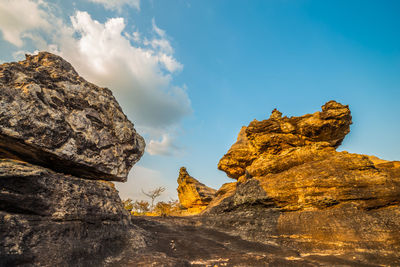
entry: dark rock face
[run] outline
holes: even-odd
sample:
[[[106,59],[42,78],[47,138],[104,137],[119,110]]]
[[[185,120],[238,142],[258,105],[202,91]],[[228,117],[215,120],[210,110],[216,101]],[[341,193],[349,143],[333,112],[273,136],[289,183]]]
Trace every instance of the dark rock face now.
[[[121,181],[125,181],[130,169],[142,156],[145,146],[143,138],[138,134],[117,103],[110,90],[98,87],[88,82],[78,75],[72,66],[60,57],[46,52],[42,52],[35,56],[27,56],[26,60],[16,63],[7,63],[0,65],[0,153],[14,158],[18,158],[62,172],[85,178]]]
[[[57,173],[45,168],[14,160],[4,159],[0,159],[0,183],[2,191],[0,197],[0,210],[9,212],[42,216],[47,216],[52,220],[56,221],[65,220],[71,221],[81,219],[85,221],[92,222],[100,220],[117,221],[127,219],[126,212],[121,205],[117,204],[120,201],[116,190],[110,185],[104,181],[82,179],[68,175]]]
[[[113,266],[227,266],[317,266],[311,261],[301,258],[299,254],[295,250],[280,247],[275,245],[265,244],[243,240],[240,237],[229,235],[223,232],[201,226],[202,222],[201,217],[192,216],[188,217],[168,217],[164,218],[150,217],[137,217],[133,218],[133,222],[149,232],[158,233],[150,238],[147,249],[143,251],[139,255],[129,254],[122,256],[119,261],[113,263]]]
[[[290,266],[346,266],[365,267],[378,266],[363,259],[348,255],[350,259],[346,258],[341,255],[317,254],[303,254],[287,245],[280,244],[271,238],[268,242],[256,241],[256,239],[262,239],[265,234],[275,232],[274,224],[279,215],[276,211],[264,209],[265,213],[255,214],[253,210],[231,213],[226,213],[215,215],[189,216],[183,217],[132,217],[133,222],[149,233],[155,233],[147,238],[147,247],[138,253],[125,250],[110,266],[114,267],[119,266],[123,267],[128,266],[214,266]],[[246,237],[237,236],[246,232],[250,235]],[[394,263],[393,259],[387,259],[387,263]]]
[[[49,53],[42,52],[35,56],[27,56],[27,60],[16,63],[7,63],[0,66],[0,266],[104,266],[111,263],[128,245],[131,252],[145,246],[146,232],[132,224],[129,213],[125,210],[116,190],[110,180],[125,181],[130,169],[142,156],[144,149],[144,139],[134,131],[133,125],[126,117],[108,89],[98,87],[87,82],[76,73],[72,66],[61,58]]]
[[[127,212],[123,207],[117,191],[106,182],[82,179],[57,173],[50,170],[26,163],[13,160],[3,159],[0,163],[0,266],[13,266],[19,264],[36,264],[42,266],[84,266],[88,264],[100,265],[105,258],[123,249],[133,234],[138,235],[131,223]],[[139,247],[145,245],[144,241],[135,243]]]
[[[235,194],[237,186],[237,182],[233,182],[231,183],[226,183],[222,185],[220,189],[216,192],[214,197],[209,204],[205,209],[203,213],[208,213],[211,209],[213,213],[217,213],[226,211],[230,209],[227,205],[230,205],[231,203],[230,201],[232,196]]]
[[[251,122],[248,127],[243,127],[239,134],[238,140],[221,160],[218,167],[226,172],[228,176],[239,180],[235,186],[229,186],[234,190],[224,190],[218,195],[218,200],[213,200],[204,212],[207,224],[230,233],[235,233],[246,239],[263,242],[272,242],[298,249],[303,253],[316,254],[341,255],[347,259],[356,258],[365,263],[399,265],[400,237],[395,233],[400,233],[400,162],[390,162],[367,156],[335,151],[349,131],[351,117],[349,108],[331,100],[322,107],[322,112],[291,118],[284,117],[276,109],[268,120]]]
[[[185,208],[192,214],[197,214],[204,210],[206,207],[214,197],[216,190],[209,187],[201,183],[193,177],[189,175],[185,167],[181,167],[177,181],[178,183],[178,188],[177,188],[179,200],[181,205]]]

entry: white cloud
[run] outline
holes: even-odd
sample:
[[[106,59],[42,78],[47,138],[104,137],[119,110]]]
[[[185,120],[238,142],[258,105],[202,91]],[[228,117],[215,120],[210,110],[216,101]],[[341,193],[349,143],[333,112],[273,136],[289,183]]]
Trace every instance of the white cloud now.
[[[172,55],[174,51],[166,35],[165,31],[157,27],[157,26],[153,17],[152,22],[152,27],[158,38],[154,38],[150,40],[144,39],[143,43],[152,47],[154,51],[158,51],[158,59],[168,71],[173,72],[179,71],[183,69],[183,65],[177,61]]]
[[[191,105],[185,86],[177,86],[173,84],[173,75],[181,70],[183,66],[174,56],[174,50],[165,31],[159,28],[153,19],[151,33],[142,35],[136,27],[132,26],[133,32],[127,32],[124,18],[112,18],[103,23],[95,20],[86,12],[77,11],[70,19],[70,23],[66,23],[55,14],[63,11],[58,7],[42,0],[23,0],[17,1],[1,0],[0,5],[0,29],[3,33],[4,39],[20,47],[20,51],[14,52],[15,56],[23,55],[28,50],[46,50],[60,55],[72,64],[81,76],[100,86],[109,87],[113,92],[129,117],[151,145],[150,153],[168,155],[167,151],[177,149],[171,138],[171,133],[185,116],[191,113]],[[126,4],[139,6],[139,1],[107,1],[108,5],[121,6]],[[26,38],[30,39],[35,47],[24,48]],[[154,36],[150,39],[144,36]]]
[[[166,134],[163,134],[161,140],[150,140],[146,147],[146,151],[151,155],[172,155],[175,151],[176,153],[179,149],[173,142],[170,136]]]
[[[152,26],[154,31],[161,37],[165,37],[166,35],[165,31],[159,28],[158,27],[155,22],[155,20],[153,17],[152,22]]]
[[[121,11],[123,6],[126,5],[131,6],[137,9],[138,10],[140,10],[140,0],[87,0],[94,3],[102,4],[106,9],[113,10]]]
[[[172,86],[172,74],[183,67],[170,53],[160,48],[145,46],[133,45],[123,32],[125,25],[123,18],[113,18],[108,20],[103,24],[95,20],[86,12],[77,12],[71,19],[73,28],[68,28],[61,38],[62,42],[58,42],[58,53],[71,62],[83,77],[96,84],[114,89],[115,94],[136,123],[141,127],[164,129],[179,122],[182,118],[191,112],[191,104],[184,87]],[[80,37],[76,39],[71,36],[77,33]],[[170,43],[165,39],[159,39],[163,41]],[[61,40],[57,36],[56,40]]]
[[[14,1],[16,0],[2,0],[0,3],[0,28],[4,39],[18,47],[21,47],[24,43],[22,38],[27,38],[31,39],[35,42],[43,42],[43,39],[28,32],[37,29],[47,30],[50,29],[50,25],[46,19],[46,13],[43,9],[39,8],[44,5],[43,2],[38,1],[22,0]]]

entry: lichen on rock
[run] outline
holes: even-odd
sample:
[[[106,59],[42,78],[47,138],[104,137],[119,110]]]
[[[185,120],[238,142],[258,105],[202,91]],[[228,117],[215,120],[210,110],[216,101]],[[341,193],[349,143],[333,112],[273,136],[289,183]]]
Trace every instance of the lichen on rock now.
[[[41,52],[37,55],[27,57],[25,61],[0,64],[0,266],[104,266],[107,258],[118,255],[129,245],[130,249],[142,248],[146,245],[143,231],[132,224],[129,213],[125,210],[117,191],[110,180],[125,181],[130,169],[143,155],[145,143],[142,137],[137,133],[113,96],[110,90],[98,87],[81,78],[71,65],[61,57],[45,52]]]
[[[25,60],[20,62],[6,63],[0,65],[0,154],[6,154],[10,157],[18,158],[62,172],[85,178],[121,181],[125,181],[130,169],[140,158],[143,154],[145,145],[143,138],[137,133],[117,102],[109,89],[100,87],[88,82],[80,76],[69,63],[60,57],[46,52],[41,52],[37,55],[27,55]]]
[[[332,100],[322,106],[322,111],[297,117],[282,117],[281,113],[275,109],[269,119],[261,121],[255,120],[240,130],[237,141],[221,159],[217,167],[238,181],[229,186],[230,190],[220,190],[216,197],[205,210],[205,214],[217,217],[207,221],[212,225],[221,225],[221,229],[239,233],[244,238],[265,242],[276,242],[288,245],[305,253],[323,253],[328,254],[358,252],[364,257],[375,257],[377,262],[385,262],[380,253],[384,251],[392,261],[399,256],[400,238],[394,234],[400,230],[399,220],[400,216],[400,163],[381,160],[375,157],[335,151],[349,132],[352,119],[349,107]],[[263,225],[268,225],[265,231]],[[252,221],[251,225],[245,224]]]
[[[306,151],[308,149],[317,150],[327,148],[335,148],[339,146],[346,135],[350,131],[351,117],[349,108],[334,101],[330,101],[322,107],[322,112],[317,112],[313,114],[309,114],[299,117],[282,117],[282,113],[275,109],[269,119],[261,121],[254,120],[246,127],[242,127],[238,136],[237,142],[233,145],[226,155],[223,156],[218,165],[218,168],[226,173],[231,178],[238,179],[246,173],[253,164],[265,166],[276,171],[283,170],[289,168],[284,164],[300,164],[304,157],[300,155],[293,157],[290,163],[285,163],[278,159],[280,155],[285,158],[289,154],[296,150]],[[263,159],[263,164],[260,164],[260,159]],[[249,172],[250,176],[255,174]]]

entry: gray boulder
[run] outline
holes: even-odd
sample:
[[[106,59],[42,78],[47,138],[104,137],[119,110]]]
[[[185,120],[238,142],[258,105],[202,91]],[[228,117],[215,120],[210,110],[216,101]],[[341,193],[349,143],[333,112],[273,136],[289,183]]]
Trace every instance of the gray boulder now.
[[[71,65],[60,57],[46,52],[42,52],[35,56],[28,56],[23,62],[0,64],[0,266],[102,266],[113,265],[113,259],[128,247],[132,251],[145,247],[146,232],[131,223],[130,213],[125,210],[113,183],[106,180],[125,181],[130,169],[143,155],[145,144],[143,138],[137,133],[113,96],[110,90],[98,87],[86,81],[78,75]]]
[[[111,182],[83,179],[54,172],[48,169],[19,161],[0,158],[0,266],[102,266],[107,258],[119,254],[128,244],[131,249],[145,247],[144,232],[130,222],[129,214],[124,208],[116,190]]]
[[[99,87],[81,78],[71,65],[60,57],[46,52],[41,52],[37,55],[26,55],[26,60],[19,62],[7,63],[0,65],[0,156],[22,160],[49,168],[61,172],[84,178],[120,181],[126,181],[130,168],[143,156],[145,145],[144,140],[135,130],[132,124],[123,112],[109,89]]]

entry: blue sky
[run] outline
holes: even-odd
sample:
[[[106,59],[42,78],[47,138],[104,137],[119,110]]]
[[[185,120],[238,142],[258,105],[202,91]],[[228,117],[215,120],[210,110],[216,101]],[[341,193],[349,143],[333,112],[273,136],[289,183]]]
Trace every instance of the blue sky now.
[[[169,189],[163,198],[176,197],[175,189],[179,167],[186,166],[190,174],[206,184],[216,188],[223,183],[231,181],[224,173],[217,170],[217,163],[235,140],[241,126],[246,125],[252,120],[268,118],[272,109],[277,108],[286,116],[296,116],[317,111],[326,102],[333,99],[350,106],[353,117],[353,125],[340,150],[373,155],[390,160],[400,160],[400,143],[398,139],[400,128],[400,17],[400,1],[285,1],[205,0],[201,1],[177,0],[116,0],[106,5],[104,0],[61,1],[31,0],[0,0],[0,61],[21,60],[24,52],[39,50],[49,50],[60,54],[73,63],[80,74],[94,83],[111,88],[128,116],[146,138],[149,150],[132,171],[128,183],[118,186],[122,197],[144,199],[139,190],[164,185]],[[33,17],[30,21],[20,14],[28,6]]]

